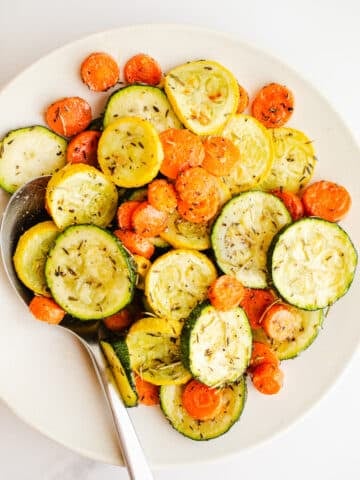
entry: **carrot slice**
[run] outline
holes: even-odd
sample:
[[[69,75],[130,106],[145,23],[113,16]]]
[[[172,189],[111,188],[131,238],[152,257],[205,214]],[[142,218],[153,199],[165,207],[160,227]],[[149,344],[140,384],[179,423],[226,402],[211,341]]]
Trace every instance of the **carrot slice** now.
[[[120,229],[126,230],[130,230],[133,228],[132,223],[132,217],[135,210],[140,206],[141,202],[139,201],[128,201],[121,203],[117,210],[117,222]]]
[[[205,157],[202,164],[202,167],[212,174],[218,176],[222,176],[230,174],[233,167],[240,159],[240,152],[237,146],[229,139],[218,136],[215,136],[206,138],[203,143],[205,152]]]
[[[84,163],[93,166],[97,166],[97,148],[99,139],[101,135],[101,131],[91,130],[86,130],[73,137],[68,144],[66,152],[66,159],[68,163]]]
[[[278,393],[282,387],[283,383],[284,375],[281,369],[277,367],[270,363],[263,363],[254,370],[252,374],[252,381],[255,388],[259,391],[264,394],[270,395]]]
[[[164,153],[164,159],[161,166],[160,171],[162,174],[171,179],[175,179],[179,172],[189,167],[200,166],[204,158],[204,148],[200,137],[185,129],[179,129],[171,128],[160,133],[160,138]]]
[[[305,211],[307,215],[320,217],[331,222],[335,222],[339,221],[345,217],[351,207],[351,197],[348,191],[341,185],[328,181],[323,180],[314,183],[307,187],[302,195],[302,199]]]
[[[245,311],[249,320],[252,329],[257,329],[261,328],[261,320],[263,315],[265,311],[270,305],[276,301],[276,297],[274,295],[270,290],[260,289],[245,288],[244,295],[240,305]]]
[[[216,188],[216,178],[205,170],[202,166],[190,167],[180,172],[176,179],[175,188],[181,199],[189,203],[199,203],[206,199]]]
[[[134,254],[140,255],[146,258],[150,259],[155,252],[155,248],[151,241],[135,232],[130,230],[120,230],[120,229],[113,232],[120,240],[129,251]]]
[[[222,407],[221,402],[221,395],[219,390],[207,386],[196,380],[191,380],[185,387],[182,393],[182,403],[184,408],[191,417],[200,420],[209,420],[216,417]]]
[[[112,331],[117,332],[121,331],[132,323],[133,319],[131,314],[129,310],[125,308],[117,313],[103,319],[103,322],[108,329]]]
[[[102,92],[107,90],[112,87],[118,82],[120,74],[119,68],[117,63],[112,56],[104,52],[93,52],[81,63],[80,73],[82,80],[89,88],[91,90],[98,92]]]
[[[124,74],[126,82],[131,83],[142,83],[150,85],[158,85],[162,78],[162,71],[160,66],[156,60],[150,56],[143,53],[139,53],[128,60],[125,65],[124,70]]]
[[[271,192],[274,195],[281,199],[290,213],[291,216],[294,221],[299,219],[304,216],[304,209],[303,204],[300,197],[298,197],[295,193],[281,189],[278,189]]]
[[[275,353],[271,350],[270,346],[264,343],[258,342],[253,342],[251,358],[248,370],[251,374],[259,365],[266,363],[271,364],[278,367],[280,363]]]
[[[252,115],[264,125],[269,128],[280,127],[284,125],[289,120],[294,108],[294,98],[292,93],[286,86],[275,83],[270,83],[262,88],[257,94],[252,104]]]
[[[147,406],[151,406],[159,404],[159,391],[160,387],[144,380],[139,375],[135,375],[135,384],[139,399],[140,403],[141,403]]]
[[[238,306],[243,297],[245,288],[243,286],[236,278],[229,275],[220,275],[210,286],[208,292],[208,297],[212,305],[218,310],[223,311],[230,310]]]
[[[218,211],[219,207],[219,196],[216,190],[214,190],[211,195],[201,202],[197,203],[190,203],[178,198],[178,213],[184,218],[190,222],[198,224],[206,223],[214,217]]]
[[[132,215],[132,224],[135,232],[145,237],[151,237],[156,236],[163,232],[167,225],[168,216],[167,213],[156,209],[148,201],[144,201],[135,209]]]
[[[70,137],[79,133],[86,129],[90,123],[92,118],[91,107],[85,100],[79,97],[67,97],[56,101],[47,107],[45,114],[45,119],[48,126],[54,131],[60,135]]]
[[[65,315],[65,311],[52,299],[48,297],[38,296],[34,296],[29,305],[29,308],[32,314],[39,320],[46,322],[50,324],[59,324],[63,319]]]
[[[282,303],[276,303],[268,308],[265,312],[262,319],[261,324],[267,335],[275,341],[282,342],[294,337],[294,333],[301,328],[301,318],[297,312],[293,308],[286,304]]]
[[[243,113],[245,111],[249,104],[249,96],[247,92],[244,87],[239,84],[239,100],[238,107],[236,113],[239,114]]]
[[[148,200],[151,205],[158,210],[171,214],[175,211],[177,204],[177,198],[175,190],[173,185],[169,183],[164,179],[157,179],[148,184]]]

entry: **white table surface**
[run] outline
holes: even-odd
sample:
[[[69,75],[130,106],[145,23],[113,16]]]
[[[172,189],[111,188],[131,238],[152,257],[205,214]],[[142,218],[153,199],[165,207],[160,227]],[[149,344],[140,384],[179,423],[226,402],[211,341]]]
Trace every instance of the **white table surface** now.
[[[0,87],[35,60],[57,47],[91,33],[125,25],[151,23],[179,23],[203,26],[233,34],[238,38],[275,54],[294,68],[321,90],[339,112],[360,144],[360,52],[360,2],[356,0],[304,0],[300,1],[222,0],[181,0],[176,2],[169,0],[133,0],[129,1],[113,0],[80,0],[53,2],[46,0],[1,0],[0,21]],[[359,442],[360,356],[358,351],[346,371],[326,397],[299,422],[288,431],[266,444],[227,460],[213,463],[209,466],[199,465],[155,471],[155,479],[203,479],[212,480],[222,477],[230,480],[240,478],[276,480],[286,479],[299,480],[304,478],[333,480],[338,479],[356,480],[360,478]],[[7,406],[0,402],[0,478],[6,480],[119,480],[128,478],[124,468],[101,464],[82,457],[51,441],[16,418]]]

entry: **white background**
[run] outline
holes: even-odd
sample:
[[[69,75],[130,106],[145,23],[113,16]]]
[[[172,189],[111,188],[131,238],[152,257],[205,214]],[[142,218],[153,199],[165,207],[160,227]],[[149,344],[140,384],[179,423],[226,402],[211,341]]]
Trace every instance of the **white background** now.
[[[229,33],[240,39],[278,56],[312,82],[328,99],[339,112],[360,144],[360,2],[356,0],[328,1],[304,0],[300,1],[222,0],[181,0],[177,1],[145,0],[99,0],[51,2],[47,0],[1,0],[0,27],[0,87],[31,63],[53,49],[90,33],[126,25],[150,23],[178,23],[198,25]],[[213,480],[221,477],[229,480],[241,478],[275,480],[312,478],[331,480],[340,479],[355,480],[360,478],[359,442],[360,356],[358,352],[345,373],[326,397],[303,419],[281,436],[255,449],[227,460],[205,465],[195,465],[168,470],[155,470],[155,479]],[[123,468],[100,464],[81,457],[49,440],[30,428],[12,414],[8,407],[0,403],[0,478],[6,480],[117,480],[128,478]]]

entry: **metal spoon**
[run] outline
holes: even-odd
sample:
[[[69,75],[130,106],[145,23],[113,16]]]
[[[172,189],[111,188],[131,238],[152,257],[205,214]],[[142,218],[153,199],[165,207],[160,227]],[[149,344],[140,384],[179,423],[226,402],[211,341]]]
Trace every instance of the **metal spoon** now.
[[[13,194],[4,212],[1,226],[0,237],[1,252],[5,270],[12,285],[20,298],[27,306],[33,295],[19,280],[16,274],[12,260],[18,239],[22,233],[33,225],[47,218],[44,204],[46,187],[50,177],[44,176],[35,179],[27,183]],[[110,378],[106,363],[99,344],[100,330],[95,337],[81,336],[70,329],[62,326],[78,338],[86,348],[92,360],[98,377],[112,414],[114,423],[118,436],[120,448],[131,480],[152,480],[153,477],[141,446],[126,408],[120,398],[119,394]]]

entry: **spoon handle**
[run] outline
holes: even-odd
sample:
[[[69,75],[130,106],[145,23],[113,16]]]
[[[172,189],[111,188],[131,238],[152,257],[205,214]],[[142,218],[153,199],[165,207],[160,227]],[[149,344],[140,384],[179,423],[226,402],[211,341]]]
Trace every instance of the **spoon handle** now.
[[[91,355],[94,365],[104,392],[111,410],[119,441],[121,452],[129,473],[130,480],[153,480],[154,478],[150,470],[148,463],[126,408],[123,403],[116,388],[111,380],[107,369],[107,365],[98,343],[93,343],[89,344],[84,342]]]

